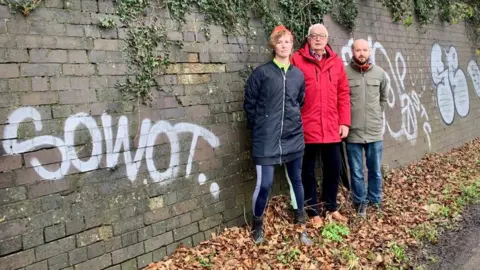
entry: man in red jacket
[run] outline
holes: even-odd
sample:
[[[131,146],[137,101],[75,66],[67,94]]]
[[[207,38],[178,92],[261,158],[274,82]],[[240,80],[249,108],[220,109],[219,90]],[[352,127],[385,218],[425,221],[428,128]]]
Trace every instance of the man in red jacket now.
[[[306,146],[303,160],[302,177],[308,214],[312,217],[314,225],[319,225],[323,222],[319,215],[326,213],[320,210],[317,198],[317,182],[315,176],[315,165],[317,153],[320,152],[323,166],[322,199],[325,210],[331,214],[333,218],[339,221],[347,221],[338,211],[337,198],[341,165],[341,140],[347,137],[351,120],[350,109],[350,90],[343,62],[328,44],[328,30],[321,24],[316,24],[309,27],[307,39],[302,47],[292,56],[291,63],[298,67],[304,74],[306,84],[304,105],[301,111]]]

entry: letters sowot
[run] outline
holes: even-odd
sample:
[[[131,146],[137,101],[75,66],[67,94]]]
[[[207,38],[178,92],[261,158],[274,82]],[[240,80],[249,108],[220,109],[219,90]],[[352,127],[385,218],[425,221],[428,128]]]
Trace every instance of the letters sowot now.
[[[128,121],[127,117],[122,115],[119,119],[117,134],[114,142],[112,127],[112,117],[104,113],[101,117],[103,134],[93,117],[85,113],[78,113],[67,118],[64,124],[64,139],[53,136],[45,135],[22,141],[17,140],[19,124],[31,119],[37,132],[43,131],[42,121],[40,113],[34,107],[21,107],[12,112],[8,119],[8,125],[4,128],[3,141],[3,147],[8,155],[20,154],[45,148],[57,148],[61,155],[61,167],[54,171],[47,170],[36,157],[26,160],[43,179],[50,180],[60,179],[68,173],[71,165],[81,172],[92,171],[98,169],[102,158],[103,148],[103,142],[105,142],[106,167],[111,168],[117,165],[120,152],[123,146],[124,159],[126,166],[127,176],[131,181],[135,180],[142,161],[145,155],[147,167],[150,175],[154,182],[166,183],[177,176],[180,162],[180,148],[178,134],[189,132],[193,134],[186,169],[186,177],[190,175],[196,146],[199,137],[205,139],[211,147],[215,148],[220,145],[219,139],[210,131],[197,125],[189,123],[178,123],[172,126],[168,121],[158,121],[154,123],[149,119],[144,119],[141,123],[138,146],[132,158],[129,140]],[[154,162],[154,147],[156,139],[160,134],[166,134],[170,142],[170,160],[168,168],[164,171],[158,171]],[[91,156],[86,160],[81,160],[77,155],[74,144],[75,138],[75,131],[82,125],[88,129],[92,144]],[[205,182],[205,177],[202,173],[200,182]]]

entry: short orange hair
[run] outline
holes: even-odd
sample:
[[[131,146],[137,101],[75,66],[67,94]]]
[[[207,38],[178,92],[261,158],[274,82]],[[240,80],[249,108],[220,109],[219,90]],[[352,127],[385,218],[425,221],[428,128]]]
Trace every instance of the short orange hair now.
[[[290,38],[293,43],[293,36],[291,32],[286,28],[282,25],[279,25],[273,30],[270,36],[269,43],[270,47],[273,49],[277,43],[279,39],[285,35],[290,35]]]

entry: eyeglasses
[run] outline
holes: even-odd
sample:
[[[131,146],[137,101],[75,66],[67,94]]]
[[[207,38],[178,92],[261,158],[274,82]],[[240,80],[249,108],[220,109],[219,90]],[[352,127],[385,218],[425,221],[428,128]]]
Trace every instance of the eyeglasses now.
[[[327,38],[328,36],[325,34],[310,34],[308,37],[312,39],[316,39],[319,38],[323,40]]]

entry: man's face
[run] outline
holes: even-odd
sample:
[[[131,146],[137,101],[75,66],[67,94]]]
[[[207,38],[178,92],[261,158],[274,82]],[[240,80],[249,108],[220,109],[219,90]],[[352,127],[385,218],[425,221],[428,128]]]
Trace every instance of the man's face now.
[[[354,44],[352,49],[353,51],[353,56],[357,62],[358,63],[363,65],[367,62],[369,58],[371,53],[370,48],[367,41],[363,40],[356,40]]]
[[[314,51],[324,50],[326,45],[328,42],[328,34],[327,29],[323,26],[316,26],[312,28],[307,40],[309,45],[311,49],[316,50]]]

